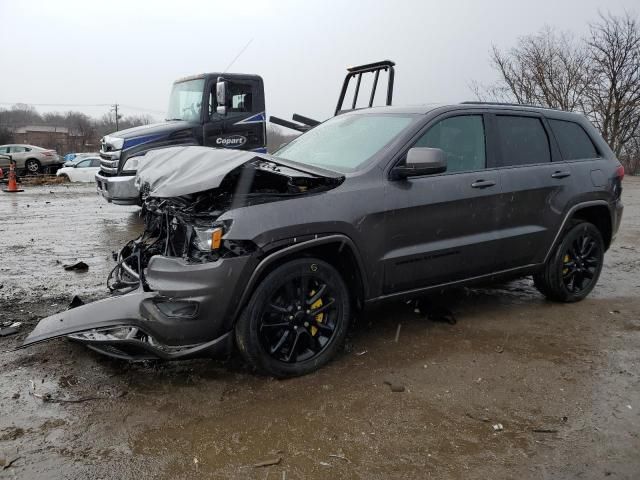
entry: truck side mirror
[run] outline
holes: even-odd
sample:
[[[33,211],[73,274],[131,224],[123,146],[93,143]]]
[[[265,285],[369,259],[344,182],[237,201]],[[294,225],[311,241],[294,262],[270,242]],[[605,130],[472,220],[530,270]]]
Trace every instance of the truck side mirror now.
[[[222,80],[218,80],[216,84],[216,112],[222,115],[226,115],[226,103],[227,97],[226,86],[226,82]]]
[[[404,165],[394,167],[391,172],[393,180],[405,179],[410,177],[437,174],[445,172],[447,168],[446,155],[441,149],[435,148],[419,147],[415,147],[408,150],[406,161]]]

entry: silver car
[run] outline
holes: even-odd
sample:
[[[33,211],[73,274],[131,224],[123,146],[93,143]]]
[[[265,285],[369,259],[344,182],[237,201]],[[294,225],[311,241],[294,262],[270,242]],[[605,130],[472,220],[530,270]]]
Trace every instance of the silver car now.
[[[20,144],[0,145],[0,155],[10,155],[16,162],[16,167],[19,171],[24,170],[30,174],[35,174],[40,172],[45,169],[43,168],[61,164],[60,158],[55,150],[41,148],[36,146]],[[9,160],[0,156],[0,168],[9,168]]]

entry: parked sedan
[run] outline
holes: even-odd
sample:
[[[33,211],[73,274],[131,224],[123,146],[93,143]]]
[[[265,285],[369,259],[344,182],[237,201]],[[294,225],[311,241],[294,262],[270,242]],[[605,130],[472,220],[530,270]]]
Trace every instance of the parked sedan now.
[[[16,168],[19,170],[25,170],[26,173],[35,174],[41,172],[44,168],[59,165],[61,162],[60,158],[55,150],[41,148],[36,146],[20,144],[13,144],[9,145],[0,145],[0,155],[10,155],[12,159],[16,161]],[[0,157],[0,168],[9,167],[9,160]]]
[[[100,166],[100,157],[88,157],[90,158],[85,158],[71,166],[62,168],[57,171],[57,176],[65,177],[72,182],[95,182],[95,175],[98,171]]]
[[[85,158],[91,157],[95,157],[99,156],[99,152],[92,152],[88,153],[72,153],[66,154],[63,158],[64,162],[63,167],[70,167],[74,165],[80,161]]]

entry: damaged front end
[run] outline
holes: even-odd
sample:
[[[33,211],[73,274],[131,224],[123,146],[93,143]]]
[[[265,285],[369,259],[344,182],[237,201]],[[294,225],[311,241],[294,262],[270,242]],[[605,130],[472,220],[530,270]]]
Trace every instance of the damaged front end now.
[[[140,237],[127,243],[117,255],[116,264],[106,280],[112,297],[65,311],[42,320],[24,342],[25,346],[62,336],[84,343],[94,350],[113,357],[133,360],[186,358],[196,356],[225,356],[233,347],[232,327],[237,304],[250,275],[262,256],[261,249],[250,239],[234,239],[232,210],[258,204],[279,201],[330,189],[343,182],[341,177],[300,170],[290,165],[284,165],[264,155],[198,147],[173,147],[154,152],[138,171],[138,181],[143,198],[144,232]]]

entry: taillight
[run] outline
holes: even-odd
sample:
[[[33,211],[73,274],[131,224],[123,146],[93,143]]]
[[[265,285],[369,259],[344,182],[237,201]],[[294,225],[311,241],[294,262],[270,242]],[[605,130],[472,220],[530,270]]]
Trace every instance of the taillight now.
[[[621,181],[624,177],[625,173],[624,167],[623,165],[619,165],[616,170],[616,177],[620,179]]]

